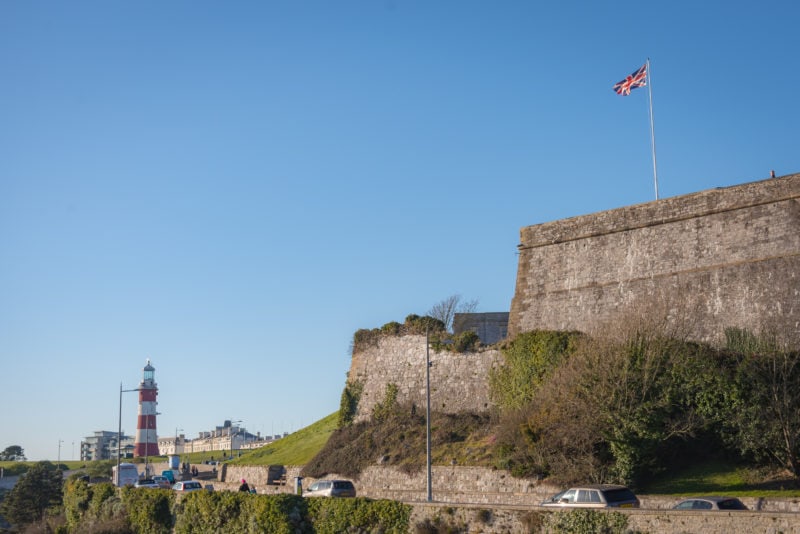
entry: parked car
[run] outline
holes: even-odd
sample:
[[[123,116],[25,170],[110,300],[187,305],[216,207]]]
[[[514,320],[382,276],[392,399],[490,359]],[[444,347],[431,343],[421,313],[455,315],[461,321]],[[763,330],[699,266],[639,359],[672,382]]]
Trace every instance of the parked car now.
[[[673,507],[674,510],[745,510],[749,509],[737,498],[708,496],[706,497],[695,497],[684,499]]]
[[[638,508],[640,504],[638,499],[631,490],[624,486],[605,484],[572,487],[555,495],[541,503],[542,506],[572,508],[606,508],[610,507],[621,508]]]
[[[158,484],[162,488],[167,489],[171,489],[172,483],[167,477],[160,475],[152,476],[152,480]]]
[[[194,491],[202,490],[203,488],[200,482],[196,481],[181,481],[175,483],[171,488],[176,491],[182,493]]]
[[[161,487],[157,482],[152,479],[142,479],[134,483],[134,487],[139,488],[152,488],[157,489]]]
[[[348,480],[318,480],[310,485],[303,495],[309,497],[323,496],[324,497],[356,497],[356,490],[352,482]]]

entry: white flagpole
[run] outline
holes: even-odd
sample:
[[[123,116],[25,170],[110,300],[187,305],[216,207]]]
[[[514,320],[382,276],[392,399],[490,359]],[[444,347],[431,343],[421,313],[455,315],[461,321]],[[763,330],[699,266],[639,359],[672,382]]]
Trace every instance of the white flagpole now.
[[[652,102],[652,87],[650,63],[649,57],[647,58],[646,65],[647,84],[649,96],[649,114],[650,120],[651,142],[655,191],[655,197],[657,201],[659,197],[657,174],[656,153],[656,149],[654,133],[653,105]]]

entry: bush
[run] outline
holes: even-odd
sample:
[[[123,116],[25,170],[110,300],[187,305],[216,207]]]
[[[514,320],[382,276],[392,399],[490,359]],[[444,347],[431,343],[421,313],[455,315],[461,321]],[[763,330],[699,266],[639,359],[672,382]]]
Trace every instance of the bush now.
[[[128,522],[134,531],[140,534],[169,534],[172,530],[173,524],[172,509],[175,502],[175,495],[173,491],[165,489],[137,488],[125,487],[120,490],[121,499],[127,516]]]
[[[623,534],[627,532],[628,519],[625,514],[618,512],[601,512],[589,510],[572,510],[565,512],[556,512],[546,516],[543,522],[546,532],[570,534]]]
[[[347,381],[341,396],[337,427],[340,428],[350,425],[354,420],[357,413],[358,406],[363,390],[364,383],[360,381]]]
[[[25,474],[21,476],[13,488],[5,496],[0,505],[0,514],[13,525],[19,526],[35,522],[43,518],[48,510],[60,506],[63,499],[63,474],[51,462],[41,461],[31,466]]]
[[[518,409],[530,402],[539,386],[546,380],[550,373],[574,352],[578,341],[584,336],[577,332],[533,331],[519,334],[503,349],[504,365],[491,370],[489,377],[490,395],[502,410]]]
[[[346,532],[361,533],[381,532],[387,534],[407,534],[411,510],[410,506],[396,501],[382,500],[371,500],[363,498],[345,499],[330,499],[314,498],[308,500],[308,510],[309,518],[313,525],[313,529],[316,534],[338,534]]]
[[[454,351],[462,353],[475,351],[480,345],[480,339],[477,333],[471,330],[467,330],[455,336],[452,347]]]

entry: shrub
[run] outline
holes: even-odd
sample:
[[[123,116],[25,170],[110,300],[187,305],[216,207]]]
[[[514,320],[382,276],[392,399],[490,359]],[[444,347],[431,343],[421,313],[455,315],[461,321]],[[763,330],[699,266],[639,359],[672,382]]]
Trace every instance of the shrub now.
[[[410,506],[396,501],[384,500],[371,500],[363,498],[347,499],[308,499],[308,512],[315,534],[338,534],[346,532],[379,532],[387,534],[407,534],[411,510]]]
[[[175,500],[175,494],[171,490],[163,489],[135,488],[125,487],[120,489],[120,495],[126,514],[128,522],[133,530],[140,534],[168,534],[172,531],[173,523],[172,510]]]
[[[337,427],[341,428],[351,424],[356,417],[359,402],[363,391],[364,384],[360,381],[347,381],[341,396]]]
[[[491,370],[489,377],[490,392],[491,396],[501,409],[508,410],[518,409],[530,402],[538,388],[555,368],[571,354],[575,351],[578,341],[583,336],[577,332],[532,331],[519,334],[503,349],[504,365]]]
[[[455,336],[452,347],[455,352],[474,352],[480,345],[480,339],[477,333],[471,330],[467,330]]]
[[[628,519],[626,515],[619,512],[601,512],[589,510],[572,510],[565,512],[556,512],[545,516],[543,523],[546,531],[556,534],[562,533],[567,534],[623,534],[627,531]]]
[[[394,410],[397,403],[398,387],[395,383],[387,383],[383,400],[375,404],[372,411],[372,418],[379,422],[385,420],[391,413]]]
[[[63,497],[63,474],[51,462],[43,461],[32,465],[25,474],[21,476],[13,488],[5,496],[0,505],[0,512],[10,523],[18,526],[28,524],[43,518],[47,510],[61,505]]]

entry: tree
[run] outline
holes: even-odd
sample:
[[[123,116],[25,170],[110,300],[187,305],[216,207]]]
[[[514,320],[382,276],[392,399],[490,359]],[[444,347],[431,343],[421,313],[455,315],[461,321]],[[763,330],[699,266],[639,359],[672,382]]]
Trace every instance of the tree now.
[[[474,300],[462,302],[462,297],[458,294],[454,294],[433,305],[426,315],[442,321],[448,331],[452,331],[453,318],[456,313],[474,313],[478,305],[478,300]]]
[[[797,393],[800,389],[800,352],[781,345],[773,335],[767,334],[756,336],[744,330],[728,329],[726,333],[728,349],[741,351],[742,356],[732,392],[731,423],[735,426],[734,442],[743,453],[751,454],[757,459],[773,462],[790,471],[795,477],[800,479],[800,397]]]
[[[25,461],[26,459],[24,452],[22,447],[18,445],[13,445],[8,447],[0,453],[0,461]]]
[[[22,476],[0,504],[0,512],[12,525],[24,525],[41,519],[49,508],[60,505],[62,501],[62,486],[63,478],[62,471],[50,462],[43,461],[35,464]]]

